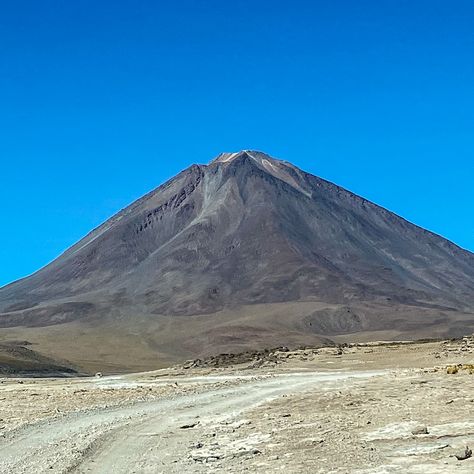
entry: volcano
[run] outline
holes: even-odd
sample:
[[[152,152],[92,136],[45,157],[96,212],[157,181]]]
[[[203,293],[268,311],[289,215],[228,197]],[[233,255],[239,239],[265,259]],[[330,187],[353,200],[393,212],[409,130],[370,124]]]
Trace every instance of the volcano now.
[[[47,266],[32,275],[0,289],[0,340],[27,339],[42,355],[64,359],[88,370],[133,370],[151,368],[192,357],[277,346],[312,345],[335,341],[459,336],[474,331],[474,254],[336,185],[305,172],[285,161],[277,160],[259,151],[225,152],[206,165],[193,165],[103,223]]]

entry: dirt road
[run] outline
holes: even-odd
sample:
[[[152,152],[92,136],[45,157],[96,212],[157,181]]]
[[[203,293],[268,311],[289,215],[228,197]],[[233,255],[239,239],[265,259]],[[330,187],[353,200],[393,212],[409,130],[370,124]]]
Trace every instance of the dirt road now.
[[[202,428],[219,422],[232,425],[237,415],[276,398],[310,389],[323,391],[335,387],[343,381],[346,386],[382,373],[377,371],[361,372],[294,373],[243,379],[241,383],[230,388],[205,390],[201,393],[113,408],[104,408],[70,414],[59,419],[42,422],[21,429],[0,441],[0,473],[38,473],[49,472],[106,473],[189,472],[208,471],[210,463],[220,457],[200,447],[199,434]],[[233,455],[257,454],[259,443],[266,440],[257,434],[243,442],[228,446]],[[117,379],[104,380],[100,383],[112,385],[122,383]],[[199,384],[203,384],[205,377],[199,377]]]

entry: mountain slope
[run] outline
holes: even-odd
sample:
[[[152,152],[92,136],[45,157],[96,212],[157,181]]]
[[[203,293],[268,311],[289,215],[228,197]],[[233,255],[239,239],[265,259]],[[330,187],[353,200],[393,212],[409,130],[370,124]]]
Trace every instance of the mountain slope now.
[[[31,276],[0,289],[0,326],[16,334],[26,332],[34,338],[41,333],[41,345],[51,348],[50,333],[63,334],[65,338],[78,331],[102,331],[103,346],[118,331],[121,335],[134,334],[146,352],[172,360],[218,350],[231,350],[281,343],[314,343],[328,336],[361,332],[360,337],[375,337],[374,331],[393,337],[408,337],[461,334],[474,328],[474,255],[441,238],[337,186],[302,171],[292,165],[259,152],[243,151],[219,156],[208,165],[194,165],[120,212],[84,238],[49,265]],[[114,358],[117,351],[112,343],[106,357]],[[62,348],[51,352],[63,356]]]

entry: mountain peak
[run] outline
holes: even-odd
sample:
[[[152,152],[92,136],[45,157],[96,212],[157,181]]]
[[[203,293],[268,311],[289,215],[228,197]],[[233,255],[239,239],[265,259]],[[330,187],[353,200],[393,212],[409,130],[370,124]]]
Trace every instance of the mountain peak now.
[[[218,163],[229,163],[235,160],[240,158],[247,157],[252,159],[258,162],[260,162],[264,159],[272,161],[280,161],[263,152],[255,150],[242,150],[235,152],[225,152],[221,153],[214,159],[209,164]]]
[[[248,161],[264,172],[286,183],[298,191],[310,197],[311,191],[307,190],[301,181],[298,177],[302,173],[300,169],[293,165],[289,162],[277,159],[263,152],[255,150],[241,150],[241,151],[229,153],[229,152],[222,153],[209,163],[210,165],[221,164],[225,166],[233,164],[240,167],[244,162]]]

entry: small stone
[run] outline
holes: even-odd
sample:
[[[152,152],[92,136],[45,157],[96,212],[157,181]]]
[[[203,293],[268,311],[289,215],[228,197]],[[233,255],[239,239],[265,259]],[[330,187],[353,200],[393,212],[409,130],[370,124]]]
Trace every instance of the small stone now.
[[[429,434],[428,428],[425,426],[422,426],[414,428],[411,432],[414,435],[420,435]]]
[[[193,428],[199,424],[199,421],[196,422],[187,424],[186,424],[179,427],[181,429],[188,429]]]
[[[472,451],[467,445],[466,448],[464,450],[459,452],[454,455],[457,459],[458,460],[464,460],[470,458],[472,455]]]

